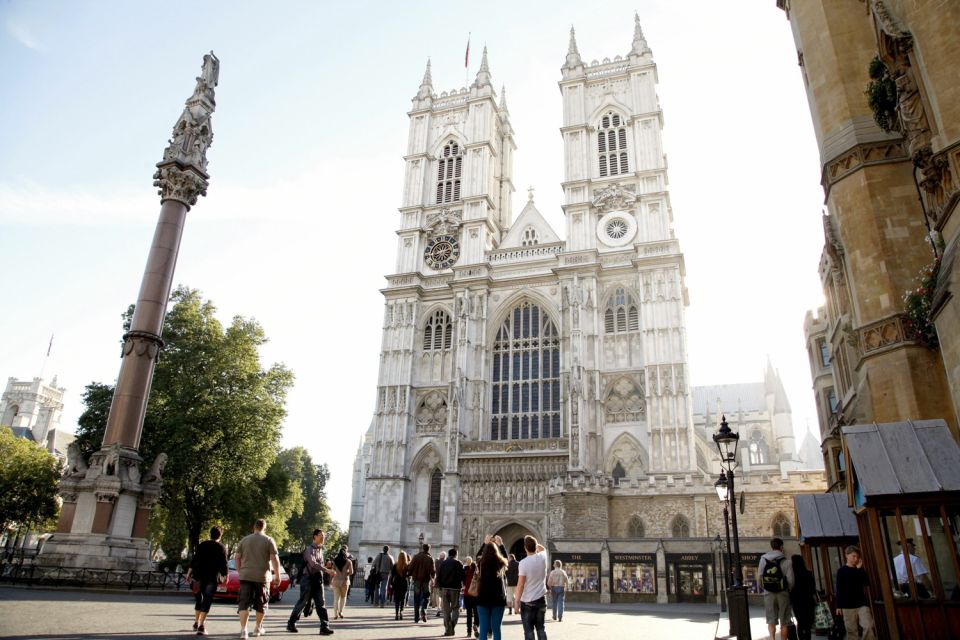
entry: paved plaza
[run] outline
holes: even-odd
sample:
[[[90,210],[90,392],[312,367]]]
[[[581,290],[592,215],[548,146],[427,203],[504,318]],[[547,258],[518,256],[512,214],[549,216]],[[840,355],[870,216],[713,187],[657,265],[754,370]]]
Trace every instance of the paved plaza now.
[[[131,640],[138,638],[180,638],[192,636],[192,598],[186,594],[174,595],[32,590],[16,588],[0,588],[0,638],[35,638],[53,640],[100,638]],[[713,640],[717,625],[716,607],[712,605],[601,605],[570,603],[562,623],[546,621],[549,640],[579,640],[628,638],[642,638],[678,640]],[[371,607],[363,603],[361,594],[354,592],[345,612],[345,619],[334,622],[335,637],[347,640],[429,639],[443,637],[443,622],[431,613],[427,625],[394,621],[392,609]],[[265,625],[268,637],[296,637],[317,634],[318,625],[316,616],[301,620],[301,634],[288,633],[284,626],[295,601],[291,597],[271,606]],[[239,627],[234,604],[216,603],[208,619],[207,629],[211,637],[238,638]],[[523,640],[519,615],[504,617],[503,640]],[[467,638],[463,618],[457,625],[457,638]]]

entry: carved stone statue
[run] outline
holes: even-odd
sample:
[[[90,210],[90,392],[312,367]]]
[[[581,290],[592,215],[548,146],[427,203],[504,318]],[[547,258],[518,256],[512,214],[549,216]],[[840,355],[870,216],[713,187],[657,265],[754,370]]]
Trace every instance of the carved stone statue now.
[[[162,482],[162,475],[166,465],[168,458],[167,454],[161,452],[156,458],[147,473],[143,475],[142,482],[143,484],[154,483],[158,484]]]
[[[66,477],[75,476],[84,476],[88,470],[88,466],[82,455],[79,444],[74,441],[69,444],[67,450],[67,461],[65,475]]]
[[[602,212],[614,210],[627,210],[633,207],[636,203],[637,197],[632,191],[625,188],[619,184],[612,184],[595,193],[593,202],[593,206]]]

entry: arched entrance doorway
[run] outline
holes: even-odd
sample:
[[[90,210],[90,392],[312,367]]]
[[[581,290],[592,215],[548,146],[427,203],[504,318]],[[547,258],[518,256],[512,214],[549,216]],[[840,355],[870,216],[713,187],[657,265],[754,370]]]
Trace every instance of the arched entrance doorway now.
[[[523,546],[523,540],[525,535],[532,535],[536,537],[536,533],[532,531],[528,528],[516,522],[512,522],[498,529],[497,533],[501,538],[508,553],[514,555],[518,561],[522,559],[526,556]]]

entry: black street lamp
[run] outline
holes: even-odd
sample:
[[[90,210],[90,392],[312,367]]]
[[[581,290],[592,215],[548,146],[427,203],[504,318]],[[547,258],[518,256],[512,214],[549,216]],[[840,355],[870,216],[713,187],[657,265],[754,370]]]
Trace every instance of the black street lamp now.
[[[746,590],[742,583],[743,572],[738,533],[736,503],[728,510],[732,524],[733,552],[736,559],[733,574],[733,584],[728,589],[728,603],[731,635],[736,635],[739,640],[752,640],[750,621]],[[739,440],[739,434],[731,430],[723,415],[719,430],[713,435],[720,457],[722,470],[721,477],[715,485],[718,495],[725,502],[725,516],[728,511],[727,505],[736,500],[734,469],[738,466],[736,459]],[[726,495],[722,496],[724,484],[726,487]]]
[[[421,531],[418,538],[421,550],[423,546],[424,542],[424,535]]]
[[[732,549],[730,531],[729,508],[729,486],[725,470],[722,469],[720,477],[715,484],[715,488],[719,498],[723,506],[723,514],[725,531],[726,547],[726,565],[724,577],[725,586],[728,588],[734,584]]]

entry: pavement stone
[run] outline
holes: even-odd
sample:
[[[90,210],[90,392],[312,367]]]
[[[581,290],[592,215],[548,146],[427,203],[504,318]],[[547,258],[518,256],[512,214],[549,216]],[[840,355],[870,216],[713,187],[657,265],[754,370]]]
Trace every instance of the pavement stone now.
[[[0,638],[34,638],[44,640],[73,640],[96,638],[120,640],[197,637],[192,633],[193,599],[186,594],[60,591],[3,587],[0,591]],[[675,640],[714,640],[718,615],[716,605],[664,604],[603,605],[570,602],[562,622],[551,621],[548,609],[546,629],[549,640],[600,640],[645,638]],[[335,633],[332,637],[343,640],[432,640],[443,637],[443,623],[431,610],[426,624],[415,624],[409,609],[409,620],[395,621],[393,608],[372,607],[362,602],[362,593],[354,592],[348,603],[343,620],[330,621]],[[300,634],[287,633],[285,626],[294,603],[293,592],[283,601],[271,605],[265,620],[266,637],[293,638],[318,634],[317,615],[300,620]],[[206,627],[211,638],[238,638],[240,629],[234,604],[217,602],[211,610]],[[523,633],[519,615],[505,615],[502,630],[502,640],[523,640]],[[457,639],[466,640],[465,620],[462,616],[457,626]]]

